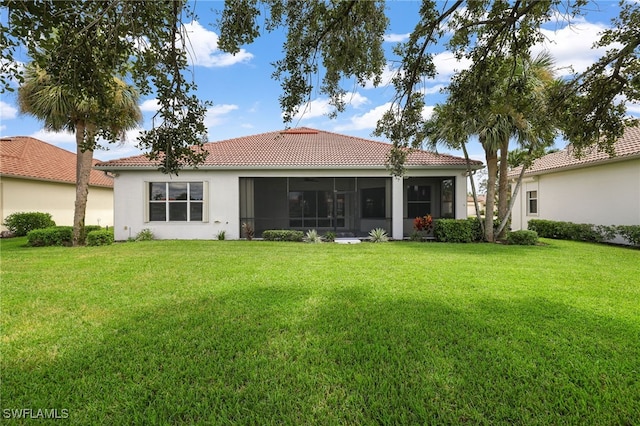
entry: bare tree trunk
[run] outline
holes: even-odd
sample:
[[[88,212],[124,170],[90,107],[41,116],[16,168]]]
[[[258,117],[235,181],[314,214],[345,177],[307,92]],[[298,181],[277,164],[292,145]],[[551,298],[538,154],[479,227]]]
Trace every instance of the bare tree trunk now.
[[[495,191],[498,169],[498,164],[497,152],[486,151],[485,155],[487,164],[487,192],[486,201],[485,224],[485,237],[488,242],[495,242],[494,233],[494,218],[495,196]]]
[[[93,149],[83,149],[85,146],[85,130],[87,130],[83,122],[76,125],[76,142],[77,146],[76,165],[76,194],[73,227],[73,246],[85,245],[85,218],[88,195],[90,175],[92,167],[93,157]],[[87,137],[92,137],[92,135],[87,135]]]
[[[501,225],[508,220],[507,212],[509,195],[507,173],[508,175],[508,151],[509,141],[507,138],[502,144],[500,151],[500,155],[498,179],[498,218]],[[496,233],[496,239],[503,239],[505,233],[506,227],[500,226],[501,232]]]
[[[527,153],[527,157],[530,160],[524,161],[516,185],[512,194],[511,193],[511,198],[506,212],[504,217],[509,217],[511,213],[518,193],[523,179],[524,174],[526,170],[529,166],[531,160],[530,158],[532,151],[531,147]],[[506,220],[503,220],[500,225],[497,231],[501,233],[506,226]]]
[[[466,144],[462,142],[462,148],[466,162],[468,176],[470,181],[476,214],[476,216],[480,224],[481,230],[483,236],[485,233],[484,228],[484,224],[481,218],[479,206],[475,184],[473,176],[470,165],[470,159],[466,148]]]

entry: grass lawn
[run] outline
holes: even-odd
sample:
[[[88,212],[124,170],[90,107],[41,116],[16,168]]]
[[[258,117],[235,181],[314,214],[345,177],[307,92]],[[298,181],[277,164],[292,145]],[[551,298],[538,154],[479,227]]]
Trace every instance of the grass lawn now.
[[[72,424],[427,424],[517,424],[640,425],[640,250],[546,239],[547,245],[533,247],[481,244],[401,243],[345,245],[230,241],[155,241],[80,248],[27,248],[24,238],[1,241],[1,416],[12,417],[10,409],[57,410]]]

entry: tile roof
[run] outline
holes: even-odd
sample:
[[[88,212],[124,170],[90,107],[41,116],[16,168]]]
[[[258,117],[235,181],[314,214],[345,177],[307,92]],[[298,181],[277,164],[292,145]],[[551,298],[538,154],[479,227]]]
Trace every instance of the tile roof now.
[[[0,176],[17,177],[39,180],[76,184],[76,154],[34,138],[19,136],[17,137],[5,137],[0,139]],[[106,176],[104,172],[92,169],[90,177],[90,186],[113,187],[113,178]],[[94,165],[100,161],[94,159]]]
[[[198,168],[222,167],[233,168],[306,167],[384,167],[391,144],[303,127],[265,133],[204,144],[204,148],[209,154],[206,161]],[[467,164],[463,158],[419,150],[415,150],[409,156],[405,166],[463,167]],[[151,162],[143,155],[102,162],[97,167],[106,170],[157,167],[158,163]],[[478,161],[471,162],[477,168],[483,164]]]
[[[580,158],[574,157],[570,144],[566,149],[548,154],[534,161],[533,165],[525,172],[525,176],[541,174],[566,169],[584,167],[597,164],[633,158],[640,158],[640,126],[626,128],[623,135],[614,145],[615,157],[610,157],[607,153],[595,150],[585,154]],[[521,167],[513,168],[509,173],[509,177],[517,177],[521,171]]]

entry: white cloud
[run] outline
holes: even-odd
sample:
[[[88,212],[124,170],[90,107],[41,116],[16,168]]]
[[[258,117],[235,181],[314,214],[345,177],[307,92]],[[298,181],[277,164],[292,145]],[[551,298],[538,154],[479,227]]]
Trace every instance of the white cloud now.
[[[381,84],[377,87],[385,87],[391,85],[391,81],[398,71],[398,69],[393,67],[390,63],[387,63],[382,73],[381,78]],[[374,89],[375,87],[372,80],[368,80],[363,88],[368,89]]]
[[[41,129],[29,136],[66,149],[70,149],[75,152],[75,134],[72,132],[55,132],[49,131],[45,129]]]
[[[231,112],[238,109],[238,105],[226,104],[222,104],[220,105],[215,105],[207,110],[206,117],[205,115],[204,123],[207,128],[212,127],[219,125],[224,122],[225,116]]]
[[[336,126],[335,131],[351,131],[369,129],[374,129],[378,121],[383,115],[393,105],[390,101],[361,115],[354,115],[348,123]]]
[[[141,103],[140,106],[141,111],[146,112],[157,112],[159,109],[159,103],[157,99],[148,99]]]
[[[389,102],[376,107],[363,114],[352,116],[349,122],[335,126],[335,131],[353,131],[371,129],[375,129],[377,123],[388,110],[393,106],[393,102]],[[426,119],[430,118],[433,112],[434,108],[433,106],[425,106],[422,112],[422,117]]]
[[[305,105],[294,115],[294,119],[309,119],[327,115],[335,108],[329,104],[329,98],[319,98],[309,102]],[[357,93],[345,94],[344,100],[346,104],[355,108],[358,108],[365,104],[369,103],[369,99]]]
[[[391,33],[389,34],[385,34],[384,37],[384,42],[391,42],[395,43],[399,42],[403,42],[407,41],[410,35],[410,33],[402,34],[395,34]]]
[[[457,72],[469,68],[472,63],[468,58],[457,59],[452,52],[446,51],[434,55],[433,59],[437,72],[436,81],[449,81],[452,76]]]
[[[219,38],[217,34],[204,28],[201,24],[196,21],[191,21],[193,22],[183,25],[187,35],[187,50],[189,53],[189,57],[192,64],[207,67],[225,67],[240,63],[248,62],[253,58],[252,54],[243,49],[234,55],[220,51],[218,47],[218,42]]]
[[[626,105],[627,111],[630,115],[640,118],[640,103],[632,103],[628,102]]]
[[[579,19],[557,30],[541,29],[546,39],[543,43],[536,45],[531,51],[535,55],[544,50],[549,51],[555,60],[560,75],[567,75],[571,73],[571,68],[576,72],[580,73],[584,71],[606,52],[607,48],[593,49],[594,43],[599,40],[601,32],[607,28],[605,25],[597,23],[590,23],[583,20],[585,19]],[[559,17],[560,22],[566,23],[566,18]]]
[[[447,86],[443,84],[436,84],[436,85],[429,87],[425,87],[424,91],[422,92],[425,94],[440,94],[442,89],[443,89]]]
[[[13,119],[17,117],[18,113],[18,109],[11,105],[3,101],[0,101],[0,119],[3,120]]]
[[[107,143],[103,141],[101,145],[108,149],[97,149],[94,153],[94,158],[104,161],[116,158],[120,158],[142,154],[141,150],[135,146],[137,142],[137,138],[143,128],[137,128],[132,130],[127,131],[123,142],[111,143]],[[46,142],[72,152],[76,152],[75,134],[71,132],[54,132],[41,129],[29,136]]]

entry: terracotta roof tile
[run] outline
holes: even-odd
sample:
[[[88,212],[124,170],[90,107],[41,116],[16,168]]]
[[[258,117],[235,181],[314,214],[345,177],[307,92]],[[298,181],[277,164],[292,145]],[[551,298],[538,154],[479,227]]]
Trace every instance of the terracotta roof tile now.
[[[34,138],[19,136],[17,137],[7,137],[0,139],[0,175],[5,176],[69,183],[76,184],[76,154]],[[94,186],[113,187],[113,178],[106,176],[103,171],[91,170],[90,185]],[[94,159],[94,165],[100,161]]]
[[[385,165],[388,152],[391,144],[303,127],[254,135],[204,144],[204,149],[209,153],[206,162],[198,167],[238,167],[242,168],[253,167],[259,168],[276,167],[380,167]],[[466,166],[464,158],[419,150],[411,152],[406,162],[406,166]],[[143,155],[99,163],[99,168],[110,170],[143,167],[158,167],[158,162],[152,163]],[[473,166],[480,166],[482,162],[472,161]]]
[[[615,157],[610,157],[607,153],[595,150],[589,153],[585,153],[581,158],[574,157],[570,144],[566,149],[546,155],[534,161],[533,165],[525,172],[525,176],[538,174],[570,168],[584,167],[589,165],[629,158],[640,157],[640,127],[631,127],[626,129],[624,135],[614,144]],[[521,167],[517,167],[509,172],[509,177],[517,177],[521,171]]]

